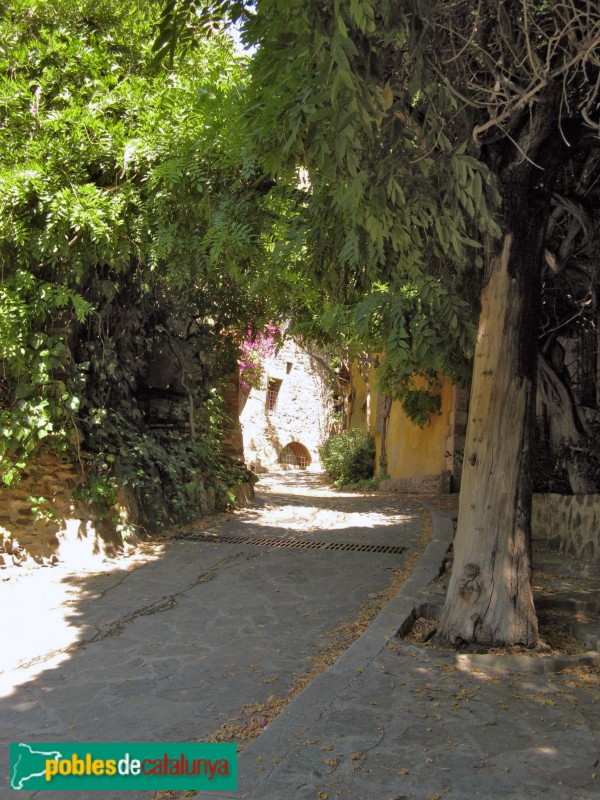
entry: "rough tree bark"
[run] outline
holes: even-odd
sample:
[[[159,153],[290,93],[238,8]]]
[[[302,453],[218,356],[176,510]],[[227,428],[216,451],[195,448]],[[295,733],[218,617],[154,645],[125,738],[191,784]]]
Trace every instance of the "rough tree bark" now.
[[[508,229],[499,251],[488,260],[488,276],[482,292],[482,305],[475,354],[472,387],[453,569],[446,602],[437,635],[438,640],[455,644],[474,642],[487,646],[518,643],[531,647],[536,645],[538,635],[531,580],[530,529],[531,491],[529,463],[529,438],[535,403],[539,282],[544,225],[540,214],[528,208],[525,190],[515,186],[509,213],[505,217]]]
[[[379,463],[380,473],[387,473],[387,445],[388,423],[392,405],[392,396],[385,396],[384,399],[382,414],[382,420],[380,456]]]
[[[358,367],[359,373],[365,385],[365,399],[363,407],[365,414],[367,432],[370,432],[371,428],[371,399],[370,372],[371,362],[370,357],[358,358]]]
[[[355,385],[352,376],[352,368],[349,371],[349,389],[350,391],[347,403],[347,415],[344,423],[343,430],[349,430],[351,427],[352,418],[354,413],[357,393]]]

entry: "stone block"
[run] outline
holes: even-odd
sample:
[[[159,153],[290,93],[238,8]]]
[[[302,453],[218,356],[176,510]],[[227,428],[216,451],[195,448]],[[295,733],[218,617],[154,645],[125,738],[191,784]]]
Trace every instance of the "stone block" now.
[[[249,481],[238,485],[233,489],[236,497],[236,503],[239,505],[244,505],[253,501],[255,493],[253,483]]]

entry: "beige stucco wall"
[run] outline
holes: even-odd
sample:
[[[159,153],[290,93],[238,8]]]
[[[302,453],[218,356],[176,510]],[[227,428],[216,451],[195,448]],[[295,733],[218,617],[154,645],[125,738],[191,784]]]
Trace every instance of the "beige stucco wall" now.
[[[331,433],[333,408],[328,371],[316,358],[302,349],[292,339],[287,339],[276,355],[264,360],[264,372],[259,389],[251,389],[247,396],[242,392],[240,396],[240,419],[243,434],[245,459],[248,466],[258,471],[270,470],[278,466],[280,453],[285,446],[292,442],[298,442],[308,449],[311,459],[310,469],[320,469],[319,448]],[[269,378],[280,380],[281,384],[274,409],[267,412],[267,387]]]
[[[414,481],[414,490],[423,488],[423,478],[436,487],[449,485],[449,477],[439,485],[437,478],[453,468],[448,462],[448,456],[455,446],[457,415],[456,411],[457,391],[449,381],[443,381],[441,389],[441,410],[439,414],[434,414],[423,428],[416,426],[405,413],[399,400],[392,403],[387,425],[387,471],[392,481],[387,488],[409,491]],[[376,473],[380,471],[381,433],[377,425],[378,392],[376,371],[371,367],[369,379],[370,386],[369,419],[367,424],[367,392],[365,383],[355,367],[352,372],[352,380],[354,396],[350,417],[350,426],[368,429],[374,434],[376,445]],[[466,411],[463,411],[464,423],[466,428]],[[464,436],[460,444],[464,447]]]
[[[450,416],[452,411],[452,388],[450,384],[444,384],[441,389],[441,411],[437,414],[433,414],[422,429],[414,424],[403,410],[400,402],[393,402],[388,422],[387,443],[387,452],[388,472],[391,478],[419,477],[438,474],[446,469],[446,448],[449,435]],[[381,436],[377,433],[376,440],[378,460],[381,447]]]

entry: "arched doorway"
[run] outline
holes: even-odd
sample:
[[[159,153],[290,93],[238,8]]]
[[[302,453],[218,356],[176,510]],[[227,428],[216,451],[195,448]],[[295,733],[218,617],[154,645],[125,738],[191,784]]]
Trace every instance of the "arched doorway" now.
[[[279,464],[291,467],[296,467],[304,469],[310,465],[312,460],[309,452],[305,446],[297,442],[291,442],[284,447],[279,456]]]

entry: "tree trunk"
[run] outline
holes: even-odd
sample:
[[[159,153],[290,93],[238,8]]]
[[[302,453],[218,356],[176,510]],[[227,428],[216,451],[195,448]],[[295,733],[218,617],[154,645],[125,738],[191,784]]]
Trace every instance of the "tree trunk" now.
[[[392,396],[385,396],[383,404],[381,430],[381,441],[379,465],[380,469],[380,475],[387,474],[387,469],[388,465],[387,460],[387,444],[388,422],[392,405]]]
[[[489,278],[482,292],[482,305],[475,354],[472,387],[453,569],[446,602],[437,635],[438,640],[455,644],[474,642],[488,646],[519,643],[531,647],[537,643],[537,625],[531,581],[530,532],[531,486],[529,475],[529,433],[534,410],[537,339],[536,285],[543,226],[522,203],[521,210],[512,208],[510,232],[505,235],[501,251],[491,257],[489,264]]]
[[[366,422],[366,432],[371,433],[371,398],[370,375],[370,360],[367,356],[367,358],[359,360],[359,373],[365,385],[365,399],[364,406]]]
[[[357,392],[353,380],[352,368],[350,366],[349,373],[349,387],[350,391],[346,406],[347,415],[343,426],[343,430],[350,430],[352,419],[354,412]]]

